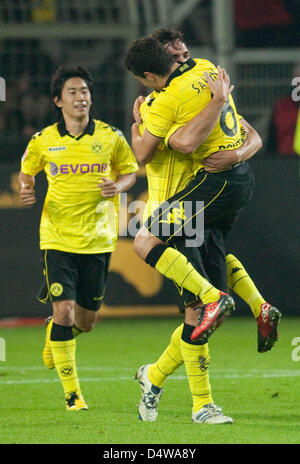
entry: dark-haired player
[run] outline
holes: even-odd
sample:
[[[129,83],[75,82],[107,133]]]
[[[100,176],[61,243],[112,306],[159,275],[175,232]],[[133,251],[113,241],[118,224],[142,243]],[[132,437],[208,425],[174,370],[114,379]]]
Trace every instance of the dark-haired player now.
[[[43,170],[47,173],[48,191],[45,199],[40,226],[40,246],[42,253],[45,281],[39,296],[39,301],[52,303],[53,315],[46,329],[46,342],[43,354],[44,363],[49,368],[55,367],[63,386],[67,410],[79,410],[88,408],[82,396],[76,371],[75,352],[75,336],[82,332],[90,331],[94,326],[104,293],[111,252],[115,249],[118,232],[118,221],[119,193],[126,191],[135,183],[135,173],[138,167],[131,150],[122,133],[109,125],[90,116],[92,102],[93,82],[90,72],[81,67],[60,67],[52,79],[52,98],[58,114],[58,121],[35,134],[29,143],[23,156],[19,178],[20,186],[20,197],[24,205],[32,205],[36,201],[34,188],[36,175]]]

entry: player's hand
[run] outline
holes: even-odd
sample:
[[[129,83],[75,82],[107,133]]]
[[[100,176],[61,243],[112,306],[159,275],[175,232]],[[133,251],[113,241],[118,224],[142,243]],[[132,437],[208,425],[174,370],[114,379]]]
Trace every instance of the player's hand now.
[[[144,102],[145,98],[144,96],[140,96],[135,100],[133,108],[133,117],[135,121],[136,122],[140,124],[142,121],[140,111],[140,107],[143,102]]]
[[[32,189],[29,184],[26,184],[22,183],[20,190],[20,199],[23,205],[25,206],[29,206],[33,205],[36,201],[35,192],[36,191]]]
[[[233,85],[230,85],[230,78],[224,69],[218,66],[218,74],[217,78],[214,82],[209,74],[205,71],[204,75],[207,81],[209,87],[212,93],[214,98],[219,100],[224,103],[226,102],[234,87]]]
[[[206,172],[214,172],[226,170],[232,167],[232,166],[240,161],[240,159],[235,150],[230,150],[226,151],[222,151],[214,153],[209,156],[202,161],[204,168]]]
[[[97,185],[101,190],[101,195],[106,198],[111,198],[115,196],[119,193],[118,184],[109,178],[101,178],[101,183]]]

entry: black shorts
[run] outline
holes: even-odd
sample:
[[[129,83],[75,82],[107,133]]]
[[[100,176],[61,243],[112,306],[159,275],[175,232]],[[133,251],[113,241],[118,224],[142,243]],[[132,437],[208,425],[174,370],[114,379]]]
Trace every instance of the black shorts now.
[[[220,228],[225,240],[235,223],[240,213],[253,194],[254,188],[254,179],[249,167],[248,163],[243,163],[233,169],[217,173],[198,172],[196,176],[185,189],[179,192],[160,205],[145,222],[145,227],[154,235],[167,244],[172,246],[178,240],[185,239],[187,246],[193,246],[198,247],[204,243],[205,236],[204,231],[207,227]]]
[[[184,189],[160,205],[146,221],[144,226],[154,235],[159,237],[162,241],[178,250],[185,255],[198,272],[217,288],[223,291],[227,290],[226,254],[225,241],[246,203],[251,199],[254,189],[254,179],[247,162],[242,164],[231,170],[219,173],[209,174],[205,172],[198,172],[194,180]],[[175,285],[179,309],[183,312],[185,307],[196,301],[195,296],[183,288],[179,288]],[[202,214],[202,221],[198,222],[196,217]],[[199,234],[199,224],[202,229]],[[197,232],[198,237],[192,235]]]
[[[111,253],[85,254],[72,253],[48,249],[50,250],[42,250],[42,256],[43,272],[45,277],[45,281],[38,295],[38,300],[44,303],[66,300],[74,300],[82,307],[86,309],[96,311],[100,308],[104,295]]]

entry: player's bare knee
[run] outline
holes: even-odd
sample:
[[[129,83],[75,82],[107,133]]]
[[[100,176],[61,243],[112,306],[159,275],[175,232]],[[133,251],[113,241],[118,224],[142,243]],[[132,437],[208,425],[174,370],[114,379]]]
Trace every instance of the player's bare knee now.
[[[74,302],[72,301],[62,301],[58,302],[53,303],[53,321],[57,324],[65,326],[72,326],[74,323]]]
[[[155,236],[151,235],[147,229],[143,226],[139,231],[134,240],[133,246],[135,251],[141,258],[145,260],[148,254],[151,250],[153,248],[157,245],[161,244],[162,242],[160,239]]]

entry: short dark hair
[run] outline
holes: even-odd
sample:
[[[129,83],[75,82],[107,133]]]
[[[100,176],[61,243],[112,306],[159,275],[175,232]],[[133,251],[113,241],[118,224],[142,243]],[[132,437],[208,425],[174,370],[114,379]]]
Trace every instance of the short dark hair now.
[[[56,71],[52,78],[51,85],[51,96],[53,101],[54,97],[62,98],[61,97],[62,90],[67,80],[74,77],[78,77],[83,79],[87,85],[92,96],[93,92],[94,86],[93,78],[90,72],[85,68],[81,66],[73,67],[64,66],[60,66]],[[61,109],[57,107],[54,102],[54,104],[59,118],[62,117]]]
[[[174,27],[169,27],[171,28],[161,28],[152,32],[150,36],[154,38],[164,45],[168,43],[172,42],[177,39],[181,40],[183,43],[184,39],[184,34],[178,29]]]
[[[145,77],[144,72],[150,72],[160,76],[164,76],[168,74],[172,65],[175,61],[174,59],[160,42],[154,38],[147,36],[149,37],[144,37],[133,42],[130,46],[124,58],[124,63],[127,69],[137,76]]]

